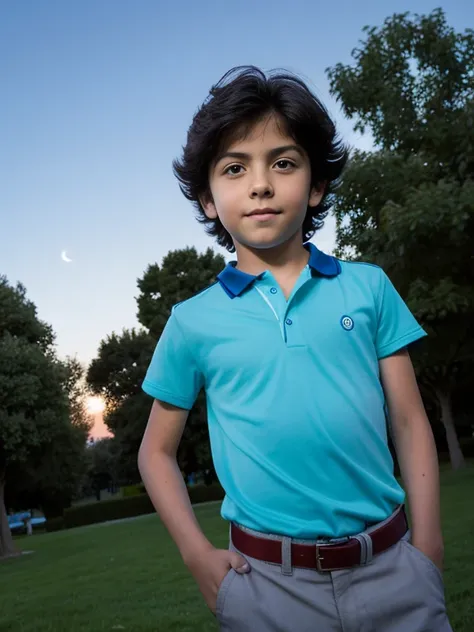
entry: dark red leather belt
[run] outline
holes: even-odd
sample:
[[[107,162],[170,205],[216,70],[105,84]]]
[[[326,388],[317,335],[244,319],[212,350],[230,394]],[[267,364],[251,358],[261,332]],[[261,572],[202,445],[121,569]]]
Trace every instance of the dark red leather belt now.
[[[293,566],[314,569],[322,572],[345,569],[359,565],[361,561],[361,543],[356,539],[352,538],[347,542],[340,544],[301,544],[291,542],[291,560]],[[282,564],[282,541],[253,535],[233,524],[231,524],[231,537],[233,545],[243,554],[262,561],[278,564]],[[370,532],[373,556],[379,554],[393,546],[407,533],[408,525],[405,511],[402,507],[388,522]]]

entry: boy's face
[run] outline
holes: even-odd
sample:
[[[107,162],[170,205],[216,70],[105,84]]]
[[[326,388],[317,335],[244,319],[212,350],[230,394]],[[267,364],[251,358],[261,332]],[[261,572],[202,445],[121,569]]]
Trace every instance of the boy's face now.
[[[208,218],[213,219],[218,217],[231,236],[237,249],[240,245],[254,249],[267,249],[279,246],[301,232],[308,206],[317,206],[323,195],[323,187],[319,190],[311,187],[311,171],[309,159],[305,151],[295,143],[294,139],[286,135],[273,115],[255,125],[244,140],[232,141],[222,152],[211,166],[209,176],[211,200],[200,200]]]

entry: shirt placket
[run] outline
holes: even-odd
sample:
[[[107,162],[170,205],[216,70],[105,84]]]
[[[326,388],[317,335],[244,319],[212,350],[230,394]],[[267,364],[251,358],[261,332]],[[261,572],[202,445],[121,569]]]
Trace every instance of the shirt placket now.
[[[293,299],[296,294],[309,277],[309,272],[304,271],[287,302],[281,289],[276,282],[272,274],[267,271],[255,286],[255,290],[259,293],[263,301],[267,304],[279,326],[281,336],[284,342],[290,346],[300,346],[302,343],[294,326],[293,307],[292,308]]]
[[[285,326],[286,312],[286,301],[282,291],[271,274],[266,272],[256,285],[253,287],[268,307],[271,312],[273,317],[278,324],[283,341],[286,342],[286,330]]]

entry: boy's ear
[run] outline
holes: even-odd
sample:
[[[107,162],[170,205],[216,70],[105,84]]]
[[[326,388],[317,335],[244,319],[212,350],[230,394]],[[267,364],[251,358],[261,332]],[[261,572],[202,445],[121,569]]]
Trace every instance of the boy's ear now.
[[[311,188],[310,195],[308,203],[308,206],[313,207],[317,207],[321,201],[324,195],[326,184],[326,182],[323,182]]]
[[[215,205],[210,192],[208,192],[199,197],[199,201],[208,219],[215,219],[218,217]]]

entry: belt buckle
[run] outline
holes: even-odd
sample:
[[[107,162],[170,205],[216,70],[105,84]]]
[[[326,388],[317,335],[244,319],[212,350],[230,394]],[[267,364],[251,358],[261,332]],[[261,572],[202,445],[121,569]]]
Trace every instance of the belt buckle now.
[[[329,572],[332,570],[336,570],[334,569],[330,569],[322,568],[321,562],[324,561],[324,557],[321,554],[321,548],[328,545],[322,545],[316,544],[316,567],[318,571],[319,572],[323,573],[324,572]]]
[[[316,567],[318,571],[322,573],[325,572],[330,572],[339,570],[343,570],[343,567],[329,567],[323,568],[321,563],[325,558],[321,554],[321,549],[327,549],[331,547],[331,544],[327,544],[323,545],[316,544]],[[349,541],[349,538],[346,539]]]

